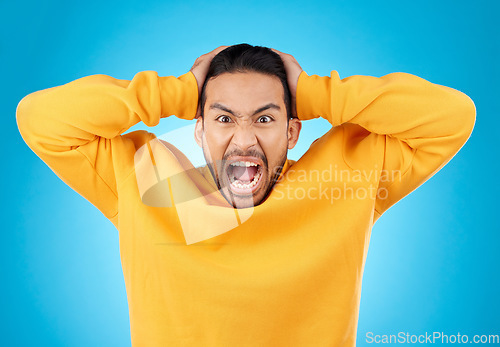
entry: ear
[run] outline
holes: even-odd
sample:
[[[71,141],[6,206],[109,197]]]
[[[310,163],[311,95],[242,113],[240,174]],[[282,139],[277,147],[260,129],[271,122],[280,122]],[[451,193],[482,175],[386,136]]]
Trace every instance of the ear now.
[[[297,118],[293,118],[289,120],[288,129],[288,149],[290,149],[294,148],[298,140],[302,125],[301,121]]]
[[[203,147],[202,143],[203,129],[203,121],[202,117],[198,117],[195,126],[195,130],[194,134],[195,140],[200,147]]]

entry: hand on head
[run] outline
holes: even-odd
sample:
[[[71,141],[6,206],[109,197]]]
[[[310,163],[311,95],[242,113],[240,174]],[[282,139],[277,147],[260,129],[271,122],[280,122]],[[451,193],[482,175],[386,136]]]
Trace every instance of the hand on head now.
[[[272,49],[275,53],[279,54],[284,64],[287,75],[287,80],[291,95],[292,115],[296,118],[296,92],[298,81],[300,75],[303,70],[297,61],[293,56],[289,54],[283,53],[275,49]]]
[[[196,59],[190,71],[192,72],[196,79],[198,87],[198,97],[200,97],[202,88],[211,62],[213,58],[220,52],[230,46],[220,46],[212,51],[201,56]],[[200,110],[198,107],[197,113],[195,118],[198,118],[200,115]]]

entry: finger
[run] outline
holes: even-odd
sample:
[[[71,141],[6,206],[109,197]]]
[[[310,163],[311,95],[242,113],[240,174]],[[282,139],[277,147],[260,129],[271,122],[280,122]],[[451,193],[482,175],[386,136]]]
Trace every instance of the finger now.
[[[222,51],[229,47],[230,46],[220,46],[218,47],[209,53],[209,54],[214,56],[221,52]]]
[[[282,59],[283,60],[289,60],[290,58],[294,59],[293,56],[287,53],[282,52],[277,50],[273,48],[271,48],[271,50],[279,55]]]

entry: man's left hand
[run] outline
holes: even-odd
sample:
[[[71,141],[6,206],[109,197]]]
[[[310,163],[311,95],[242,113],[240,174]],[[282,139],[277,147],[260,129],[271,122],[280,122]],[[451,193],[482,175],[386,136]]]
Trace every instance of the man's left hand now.
[[[296,93],[298,81],[300,75],[303,70],[297,61],[293,56],[289,54],[283,53],[275,49],[271,49],[276,53],[279,54],[284,64],[287,75],[287,80],[289,87],[291,95],[292,110],[292,114],[295,118],[297,116],[296,111]]]

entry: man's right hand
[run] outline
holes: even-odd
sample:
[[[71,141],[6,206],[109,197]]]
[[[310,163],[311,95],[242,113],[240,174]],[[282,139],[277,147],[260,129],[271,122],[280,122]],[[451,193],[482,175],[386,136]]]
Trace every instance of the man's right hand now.
[[[198,87],[198,99],[201,95],[201,91],[211,62],[214,57],[220,52],[230,46],[220,46],[212,51],[203,55],[199,57],[195,60],[194,64],[190,70],[192,72],[196,79]],[[198,118],[200,114],[200,110],[198,107],[196,118]]]

